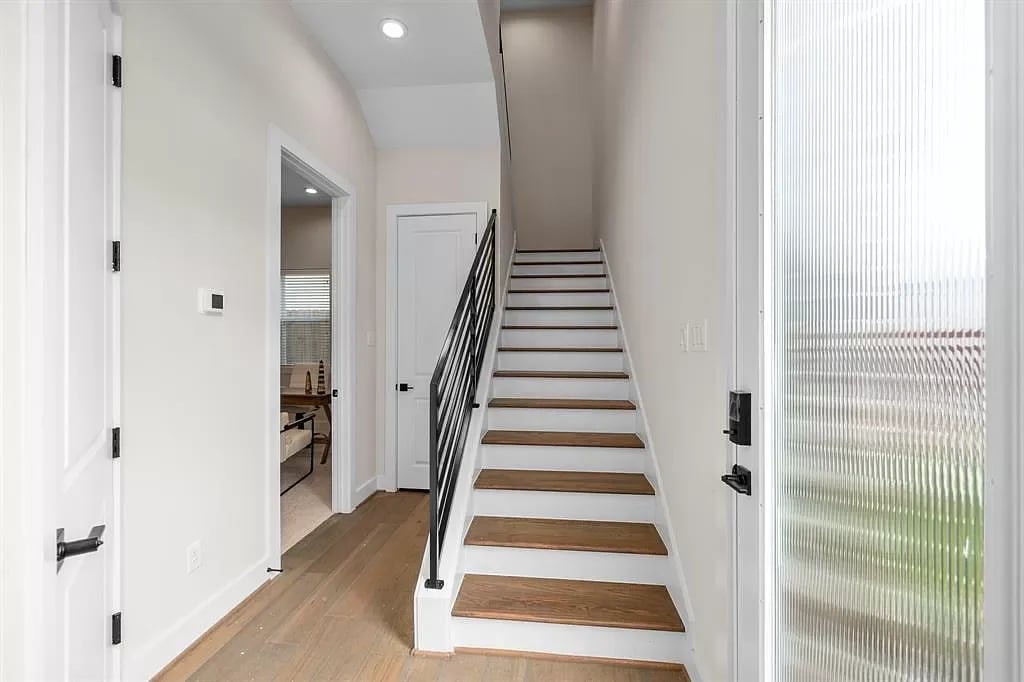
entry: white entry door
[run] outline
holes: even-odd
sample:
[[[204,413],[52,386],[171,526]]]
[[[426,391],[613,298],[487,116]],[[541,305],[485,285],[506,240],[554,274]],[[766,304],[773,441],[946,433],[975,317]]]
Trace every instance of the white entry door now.
[[[47,270],[51,285],[44,309],[44,335],[48,368],[58,398],[49,404],[55,412],[45,455],[52,459],[56,530],[68,543],[102,533],[98,549],[75,555],[73,545],[68,546],[68,556],[45,569],[56,573],[53,633],[54,641],[48,644],[48,680],[98,680],[116,677],[112,619],[115,603],[115,567],[119,514],[114,485],[116,464],[112,456],[118,368],[115,352],[115,277],[112,259],[117,191],[115,151],[119,151],[119,96],[112,82],[117,27],[109,3],[65,0],[60,7],[63,52],[57,77],[62,81],[64,104],[63,139],[55,145],[61,152],[63,176],[53,182],[62,192],[50,198],[56,206]]]
[[[397,282],[398,304],[397,334],[398,432],[398,486],[402,488],[429,489],[429,386],[442,344],[451,322],[475,253],[475,239],[481,214],[474,212],[427,215],[398,216],[397,223],[398,262]]]

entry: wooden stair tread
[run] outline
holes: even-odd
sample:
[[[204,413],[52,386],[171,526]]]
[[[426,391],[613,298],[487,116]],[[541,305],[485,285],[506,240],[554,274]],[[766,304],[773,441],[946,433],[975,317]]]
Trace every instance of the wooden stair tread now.
[[[532,370],[499,370],[494,372],[493,376],[503,378],[551,378],[574,379],[628,379],[629,375],[623,372],[587,371],[564,371]]]
[[[655,526],[650,523],[636,523],[597,521],[475,516],[464,540],[467,545],[601,552],[667,556],[667,549]]]
[[[613,310],[613,306],[506,306],[505,310],[524,311],[540,311],[544,310],[557,311],[577,311],[582,310],[605,311]]]
[[[616,330],[619,328],[614,325],[585,325],[569,326],[547,325],[503,325],[501,329],[520,330]]]
[[[623,349],[614,347],[499,347],[498,352],[539,352],[558,353],[581,352],[623,353]]]
[[[488,430],[481,442],[486,445],[517,445],[559,447],[596,447],[619,448],[645,448],[643,441],[634,433],[583,432],[553,431]]]
[[[596,289],[512,289],[508,290],[507,294],[566,294],[589,293],[610,293],[610,289],[606,288],[603,289],[600,288]]]
[[[573,248],[571,249],[517,249],[515,253],[596,253],[600,252],[600,249],[586,248]]]
[[[607,582],[466,574],[451,614],[457,617],[476,618],[681,632],[685,629],[665,586]]]
[[[538,274],[531,275],[513,274],[509,277],[513,279],[534,278],[546,279],[544,278],[587,278],[606,277],[606,274],[586,274],[572,273],[570,274]]]
[[[640,495],[654,495],[654,490],[647,478],[639,473],[585,472],[528,470],[483,469],[477,477],[474,488],[485,490],[516,490],[575,493],[598,493]]]
[[[567,260],[563,261],[552,261],[530,262],[513,262],[513,266],[528,266],[539,265],[543,266],[554,265],[590,265],[603,264],[603,260]]]
[[[607,410],[637,410],[636,404],[628,400],[575,399],[543,398],[493,398],[489,403],[489,407],[498,408],[524,408],[547,409],[584,409]]]

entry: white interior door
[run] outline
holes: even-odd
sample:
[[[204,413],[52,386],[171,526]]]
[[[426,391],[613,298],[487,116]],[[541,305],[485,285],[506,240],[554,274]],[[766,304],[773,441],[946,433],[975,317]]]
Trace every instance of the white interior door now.
[[[115,220],[115,136],[119,134],[115,107],[119,101],[112,83],[112,56],[116,39],[114,20],[109,3],[67,1],[61,5],[64,52],[58,76],[63,80],[64,104],[63,172],[61,196],[50,197],[60,208],[50,267],[52,284],[46,307],[46,337],[51,372],[57,374],[53,441],[54,472],[56,526],[63,529],[66,542],[88,538],[93,527],[103,527],[102,544],[96,551],[68,557],[56,565],[55,640],[49,649],[52,680],[99,680],[114,677],[111,617],[115,602],[115,555],[119,512],[116,506],[112,452],[116,383],[114,288],[111,254]]]
[[[398,484],[400,488],[429,489],[429,385],[441,348],[474,257],[478,214],[473,212],[427,215],[399,216],[397,225],[398,259],[397,380],[399,384],[397,420]]]

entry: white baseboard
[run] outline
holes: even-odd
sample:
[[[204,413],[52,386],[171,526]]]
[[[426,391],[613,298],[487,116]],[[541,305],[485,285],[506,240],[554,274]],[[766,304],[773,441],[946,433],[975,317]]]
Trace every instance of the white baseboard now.
[[[221,619],[274,575],[266,571],[270,563],[267,558],[263,557],[234,580],[203,602],[187,615],[171,624],[149,642],[133,645],[130,637],[125,637],[122,664],[122,680],[147,680],[152,678],[210,629]],[[130,624],[132,614],[126,613],[126,622]]]
[[[612,269],[603,239],[598,239],[612,297],[612,304],[617,314],[622,343],[625,355],[627,371],[630,375],[637,407],[639,431],[645,441],[650,456],[652,483],[657,493],[656,497],[662,523],[667,531],[666,539],[679,592],[672,595],[689,633],[696,625],[690,596],[681,560],[681,556],[667,504],[668,491],[664,485],[639,383],[634,368],[627,331],[622,316]],[[694,649],[690,654],[691,678],[696,682],[707,679],[702,670],[697,653]],[[687,640],[692,648],[692,637]],[[670,588],[670,594],[675,591]]]
[[[373,476],[353,490],[352,503],[353,510],[357,507],[379,489],[379,476]]]

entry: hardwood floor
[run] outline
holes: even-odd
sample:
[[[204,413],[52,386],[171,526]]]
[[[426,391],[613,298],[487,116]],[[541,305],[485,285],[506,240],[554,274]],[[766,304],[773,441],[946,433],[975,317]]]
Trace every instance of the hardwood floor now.
[[[458,653],[450,658],[413,656],[412,597],[427,532],[427,496],[421,493],[378,493],[350,515],[334,515],[283,555],[284,572],[236,608],[157,677],[160,681],[300,680],[429,681],[603,682],[657,682],[687,679],[685,671],[648,669],[600,663],[488,654]]]

